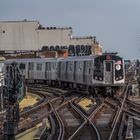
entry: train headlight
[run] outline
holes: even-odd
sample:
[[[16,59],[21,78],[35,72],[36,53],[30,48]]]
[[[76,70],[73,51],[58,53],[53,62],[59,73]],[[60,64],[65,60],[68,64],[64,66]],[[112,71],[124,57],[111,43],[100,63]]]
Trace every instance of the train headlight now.
[[[96,81],[98,78],[96,75],[95,77]]]
[[[117,76],[116,80],[117,82],[119,78]]]
[[[102,77],[100,77],[99,80],[102,81]]]
[[[121,68],[121,67],[118,63],[116,66],[116,70],[120,70]]]
[[[122,76],[120,76],[119,79],[122,79]]]

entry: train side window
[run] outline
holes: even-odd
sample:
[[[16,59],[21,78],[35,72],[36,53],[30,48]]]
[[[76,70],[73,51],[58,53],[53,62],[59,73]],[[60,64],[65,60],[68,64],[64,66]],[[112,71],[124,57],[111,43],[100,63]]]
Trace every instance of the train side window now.
[[[49,61],[48,66],[48,70],[51,71],[51,63]]]
[[[60,73],[61,67],[61,62],[58,62],[58,67]]]
[[[42,71],[42,64],[38,63],[37,66],[37,71]]]
[[[66,67],[65,69],[65,62],[62,62],[61,65],[61,70],[64,71],[65,71]]]
[[[29,70],[33,70],[34,68],[34,64],[35,63],[31,62],[29,64]]]
[[[55,62],[51,64],[53,64],[53,69],[55,69]]]
[[[91,69],[89,67],[89,75],[91,73]]]
[[[78,69],[79,73],[82,69],[81,68],[81,63],[79,62],[78,61],[79,65],[78,67],[79,67]]]
[[[50,63],[48,61],[46,64],[46,70],[49,71],[50,69]]]
[[[51,62],[49,62],[49,70],[51,71],[53,67],[53,63]]]
[[[60,78],[61,68],[61,62],[58,62],[58,68],[57,66],[58,70],[58,74]]]
[[[48,62],[48,70],[51,71],[51,64],[52,63]]]
[[[70,63],[70,70],[71,72],[73,68],[73,64],[71,63]]]
[[[89,74],[91,74],[91,62],[89,62],[87,67],[89,68],[89,72],[88,70]]]
[[[25,70],[26,69],[26,65],[23,63],[22,62],[19,66],[19,67],[21,70]]]
[[[48,71],[48,63],[46,61],[46,71]]]
[[[54,62],[50,63],[50,70],[53,70],[54,63],[52,63]]]

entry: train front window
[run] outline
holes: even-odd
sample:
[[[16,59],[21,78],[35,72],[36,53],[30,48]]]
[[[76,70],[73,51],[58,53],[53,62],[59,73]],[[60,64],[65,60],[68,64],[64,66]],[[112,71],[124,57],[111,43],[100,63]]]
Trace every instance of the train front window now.
[[[101,63],[97,63],[95,66],[95,71],[98,72],[102,72],[102,64]]]
[[[95,58],[94,67],[95,67],[93,73],[93,78],[96,80],[102,81],[103,79],[103,62],[101,58]]]
[[[106,71],[110,72],[111,70],[111,63],[106,63]]]

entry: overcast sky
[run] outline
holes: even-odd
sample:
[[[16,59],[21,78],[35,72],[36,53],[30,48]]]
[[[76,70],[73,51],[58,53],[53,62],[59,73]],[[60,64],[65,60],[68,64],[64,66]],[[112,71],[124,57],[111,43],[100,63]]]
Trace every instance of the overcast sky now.
[[[30,20],[36,20],[40,22],[44,26],[71,26],[73,29],[73,36],[90,36],[88,35],[96,36],[98,41],[103,45],[103,51],[116,51],[126,59],[140,59],[140,0],[0,0],[0,21],[7,20],[21,20],[25,19]]]

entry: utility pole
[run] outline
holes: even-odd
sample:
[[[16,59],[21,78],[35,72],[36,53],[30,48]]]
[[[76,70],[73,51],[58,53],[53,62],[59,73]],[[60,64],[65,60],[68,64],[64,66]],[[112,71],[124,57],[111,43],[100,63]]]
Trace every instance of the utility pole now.
[[[22,81],[22,75],[21,75],[18,67],[16,63],[13,62],[13,63],[6,65],[5,78],[5,82],[4,91],[4,105],[6,112],[6,113],[3,125],[3,140],[15,140],[15,134],[17,130],[19,119],[20,118],[19,113],[19,104],[18,97],[20,93],[19,89],[20,89]]]

